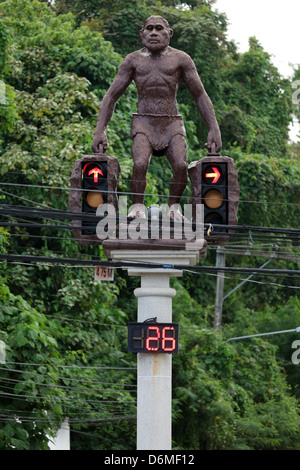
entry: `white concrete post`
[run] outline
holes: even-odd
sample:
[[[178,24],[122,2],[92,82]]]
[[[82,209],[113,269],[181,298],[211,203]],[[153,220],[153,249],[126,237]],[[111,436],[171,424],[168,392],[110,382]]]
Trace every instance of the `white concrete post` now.
[[[0,364],[5,364],[6,360],[6,355],[5,344],[1,339],[0,342]]]
[[[70,450],[70,429],[69,422],[68,418],[65,418],[53,441],[49,439],[49,442],[48,442],[50,450]]]
[[[138,353],[137,358],[137,450],[171,450],[171,430],[172,376],[172,354]],[[182,276],[182,270],[165,268],[135,268],[127,268],[129,276],[141,276],[141,287],[136,289],[134,293],[138,299],[138,310],[137,321],[142,322],[156,316],[158,323],[172,323],[172,300],[176,293],[175,289],[169,287],[170,276]],[[126,250],[111,251],[112,260],[121,260],[159,263],[169,265],[188,265],[195,264],[198,259],[198,252],[181,250],[158,251]]]
[[[137,362],[137,441],[137,449],[166,450],[171,450],[171,410],[172,388],[172,354],[148,354],[138,353]],[[162,273],[155,270],[151,274],[146,273],[141,275],[141,287],[136,289],[134,293],[138,299],[138,322],[143,322],[152,317],[157,317],[158,322],[172,323],[172,298],[176,295],[176,291],[169,287],[169,279],[172,273]]]

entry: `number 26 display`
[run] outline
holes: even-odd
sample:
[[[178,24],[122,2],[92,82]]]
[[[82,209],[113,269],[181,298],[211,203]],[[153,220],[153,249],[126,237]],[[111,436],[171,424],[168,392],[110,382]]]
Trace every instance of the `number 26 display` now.
[[[178,353],[178,324],[174,323],[128,323],[128,352],[137,353]]]

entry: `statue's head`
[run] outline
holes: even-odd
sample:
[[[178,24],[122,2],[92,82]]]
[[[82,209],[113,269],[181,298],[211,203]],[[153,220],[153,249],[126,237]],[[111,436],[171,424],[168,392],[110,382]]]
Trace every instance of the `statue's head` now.
[[[173,30],[171,29],[167,20],[160,16],[151,16],[146,19],[142,28],[140,31],[140,35],[142,43],[142,45],[152,52],[159,51],[167,47],[173,34]]]

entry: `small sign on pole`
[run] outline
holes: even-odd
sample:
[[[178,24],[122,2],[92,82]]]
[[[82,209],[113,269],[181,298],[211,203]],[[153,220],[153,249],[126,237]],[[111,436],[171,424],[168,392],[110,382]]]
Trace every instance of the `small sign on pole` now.
[[[95,280],[102,281],[113,281],[114,279],[114,268],[105,266],[95,266]]]

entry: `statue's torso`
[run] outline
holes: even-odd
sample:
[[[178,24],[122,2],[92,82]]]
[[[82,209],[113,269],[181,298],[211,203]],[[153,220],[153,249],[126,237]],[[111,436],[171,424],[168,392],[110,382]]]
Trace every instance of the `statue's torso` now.
[[[153,55],[147,51],[142,50],[135,53],[135,61],[133,78],[137,87],[139,96],[138,109],[138,113],[145,114],[161,114],[176,115],[178,112],[176,99],[176,95],[181,75],[180,55],[173,48],[168,48],[166,52],[159,55]]]

